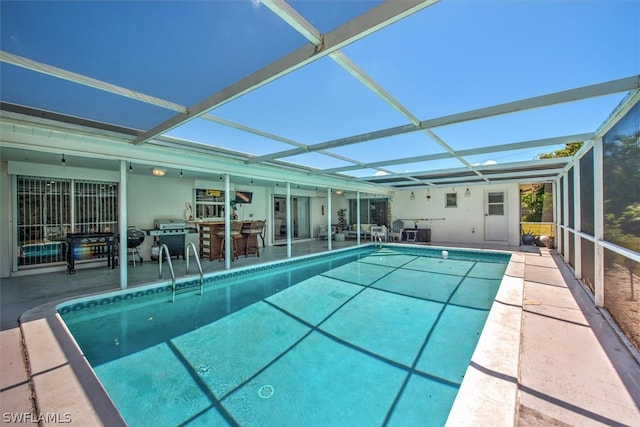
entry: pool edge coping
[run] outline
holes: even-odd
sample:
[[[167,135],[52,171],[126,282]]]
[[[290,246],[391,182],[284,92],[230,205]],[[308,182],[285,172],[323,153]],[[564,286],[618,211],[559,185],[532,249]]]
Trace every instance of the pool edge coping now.
[[[490,425],[513,426],[517,424],[519,369],[520,369],[522,316],[524,289],[524,276],[525,254],[513,253],[484,327],[445,425],[449,427],[454,426]]]
[[[498,420],[505,421],[504,425],[515,425],[517,409],[517,389],[520,354],[520,331],[522,315],[522,295],[524,284],[524,255],[514,251],[442,247],[447,250],[457,249],[471,251],[509,253],[511,257],[472,358],[449,415],[446,425],[475,425]],[[36,406],[42,414],[57,414],[61,417],[70,414],[73,423],[78,422],[83,425],[126,425],[115,405],[97,378],[92,368],[68,330],[57,309],[61,305],[78,299],[107,294],[103,292],[54,301],[27,311],[20,316],[20,327],[27,356],[27,363]],[[494,360],[497,348],[507,353],[515,367],[500,367],[501,358]],[[509,331],[502,331],[494,326],[507,327],[503,322],[505,318],[514,319],[517,315],[517,320]],[[142,286],[162,286],[163,280]],[[346,248],[329,252],[331,254],[351,249]],[[60,393],[60,384],[65,384],[64,393]],[[318,255],[314,254],[300,258],[309,258]],[[108,294],[121,292],[113,291]]]

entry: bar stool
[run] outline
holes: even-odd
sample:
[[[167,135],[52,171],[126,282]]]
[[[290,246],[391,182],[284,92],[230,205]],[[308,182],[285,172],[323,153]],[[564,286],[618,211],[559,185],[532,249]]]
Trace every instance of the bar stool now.
[[[242,229],[242,233],[246,235],[245,252],[245,257],[247,257],[250,251],[253,249],[258,258],[260,256],[259,251],[259,246],[258,237],[262,234],[264,226],[264,221],[258,220],[256,221],[252,221],[249,227]]]
[[[232,250],[231,262],[238,258],[238,253],[236,240],[242,238],[241,232],[242,222],[238,221],[230,221],[231,252]],[[216,229],[216,235],[221,239],[221,243],[219,261],[223,260],[225,256],[225,231],[224,227]]]

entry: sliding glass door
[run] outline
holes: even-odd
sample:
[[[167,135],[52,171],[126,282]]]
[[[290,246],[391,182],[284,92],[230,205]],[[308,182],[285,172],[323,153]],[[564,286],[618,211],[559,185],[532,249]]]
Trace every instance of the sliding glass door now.
[[[291,209],[292,239],[302,239],[310,237],[310,201],[309,197],[303,197],[297,196],[291,198]],[[274,242],[281,241],[285,241],[287,236],[287,221],[286,223],[287,202],[286,197],[280,196],[274,196]]]
[[[360,224],[372,224],[390,226],[388,223],[388,199],[360,199]],[[349,218],[350,224],[357,224],[357,199],[349,199]]]

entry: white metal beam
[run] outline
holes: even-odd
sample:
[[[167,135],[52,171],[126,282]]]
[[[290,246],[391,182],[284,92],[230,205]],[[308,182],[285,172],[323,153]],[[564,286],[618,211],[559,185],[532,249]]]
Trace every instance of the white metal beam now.
[[[481,154],[495,153],[539,147],[565,144],[571,142],[587,141],[593,137],[593,133],[583,133],[543,139],[525,141],[513,143],[482,147],[457,151],[457,156],[463,157]],[[385,166],[416,163],[429,161],[440,160],[454,157],[449,153],[438,153],[422,156],[415,156],[397,159],[362,164],[362,168],[369,169],[374,169]],[[341,172],[351,170],[361,169],[360,167],[354,166],[345,166],[343,167],[319,170],[317,174]],[[482,169],[476,166],[479,171]],[[413,176],[418,173],[412,173]]]
[[[186,107],[180,105],[172,102],[138,92],[66,70],[48,65],[16,55],[6,52],[0,50],[0,62],[3,62],[62,79],[132,99],[181,113],[187,113]]]

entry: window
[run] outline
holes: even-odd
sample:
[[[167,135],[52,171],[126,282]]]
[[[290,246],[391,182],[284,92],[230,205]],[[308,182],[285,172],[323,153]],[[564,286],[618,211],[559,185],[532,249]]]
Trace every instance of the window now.
[[[457,193],[446,193],[446,202],[445,207],[448,208],[453,208],[457,207]]]

